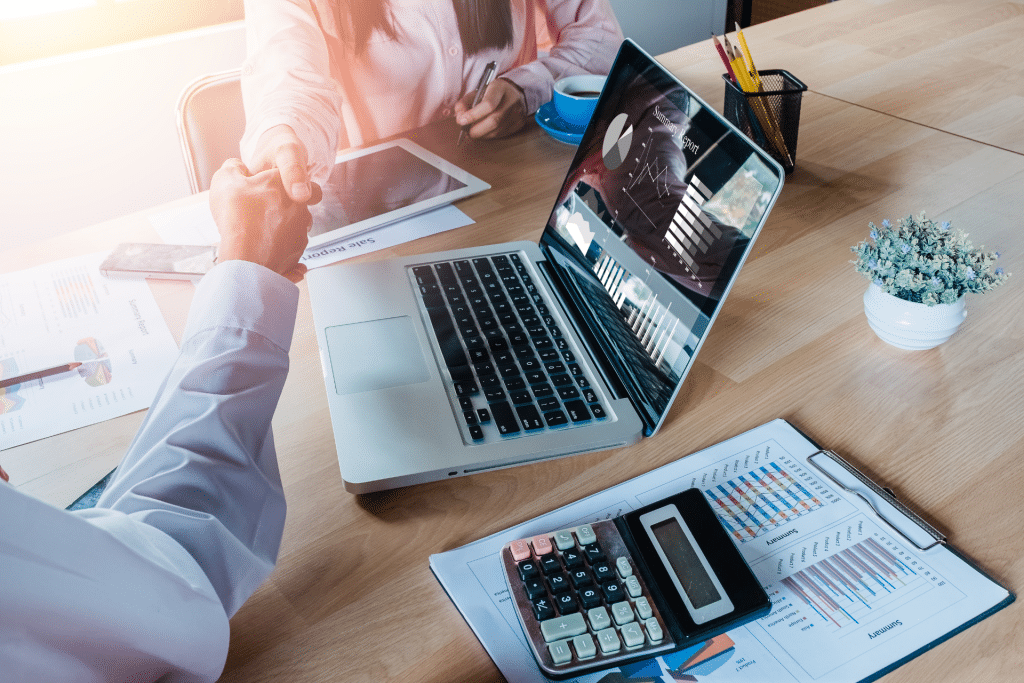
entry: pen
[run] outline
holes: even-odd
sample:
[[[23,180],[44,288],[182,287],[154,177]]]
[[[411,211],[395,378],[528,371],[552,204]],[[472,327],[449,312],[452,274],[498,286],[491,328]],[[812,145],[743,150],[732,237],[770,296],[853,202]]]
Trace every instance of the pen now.
[[[70,371],[82,365],[82,362],[72,362],[66,364],[13,377],[0,380],[0,388],[4,388],[45,377]]]
[[[476,107],[482,99],[484,93],[492,78],[496,68],[496,61],[491,61],[486,65],[477,87],[471,109]],[[461,129],[457,143],[457,147],[461,145],[465,134],[471,126],[467,125]]]

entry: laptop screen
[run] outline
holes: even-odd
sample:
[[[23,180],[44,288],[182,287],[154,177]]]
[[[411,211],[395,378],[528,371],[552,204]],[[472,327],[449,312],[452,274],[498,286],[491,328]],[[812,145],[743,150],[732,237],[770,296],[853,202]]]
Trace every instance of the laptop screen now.
[[[628,39],[622,46],[540,241],[560,282],[579,311],[586,331],[601,349],[643,418],[649,435],[658,429],[781,187],[783,169]]]

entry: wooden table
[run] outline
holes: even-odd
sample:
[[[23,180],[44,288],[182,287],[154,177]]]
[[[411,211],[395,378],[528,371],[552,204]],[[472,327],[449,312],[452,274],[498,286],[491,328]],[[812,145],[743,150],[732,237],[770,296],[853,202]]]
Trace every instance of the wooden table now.
[[[908,353],[882,343],[865,323],[861,299],[866,283],[850,264],[850,247],[867,236],[867,223],[921,211],[965,228],[978,243],[1002,250],[1005,269],[1021,271],[1024,166],[1020,69],[999,55],[1024,53],[1024,6],[1019,2],[841,1],[745,30],[761,69],[785,67],[807,83],[794,171],[660,433],[635,446],[360,497],[346,493],[340,480],[308,299],[303,287],[289,377],[273,424],[289,509],[277,570],[234,618],[225,682],[401,681],[478,682],[502,678],[428,569],[428,558],[622,481],[778,417],[786,418],[887,484],[988,572],[1016,592],[1024,586],[1024,392],[1024,293],[1017,275],[995,292],[969,298],[967,319],[953,339],[933,350]],[[371,258],[538,237],[574,151],[532,127],[508,140],[467,145],[457,162],[492,184],[494,189],[458,204],[477,224],[367,256]],[[888,675],[890,681],[1017,681],[1024,663],[1024,611],[1014,605]],[[116,464],[139,423],[138,414],[0,453],[17,485],[65,505],[68,481],[90,463]],[[5,271],[131,239],[155,239],[144,212],[0,256]],[[722,104],[721,66],[707,42],[661,56],[662,61],[716,108]],[[157,293],[177,331],[191,295],[191,286],[163,283]],[[927,87],[915,64],[976,77]],[[46,475],[39,460],[60,450],[82,454],[73,463]]]

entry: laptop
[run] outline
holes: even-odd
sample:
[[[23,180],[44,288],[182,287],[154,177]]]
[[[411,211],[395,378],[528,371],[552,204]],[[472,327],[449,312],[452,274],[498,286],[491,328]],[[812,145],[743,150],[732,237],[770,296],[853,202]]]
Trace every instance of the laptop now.
[[[622,45],[538,243],[517,242],[317,269],[307,277],[341,473],[347,491],[366,493],[515,466],[547,459],[626,446],[657,434],[783,184],[783,168],[628,39]]]

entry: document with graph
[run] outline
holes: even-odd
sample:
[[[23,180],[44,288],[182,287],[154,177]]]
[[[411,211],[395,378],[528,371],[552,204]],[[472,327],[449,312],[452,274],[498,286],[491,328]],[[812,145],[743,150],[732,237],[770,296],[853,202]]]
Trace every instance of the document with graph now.
[[[768,616],[694,646],[668,655],[573,679],[582,683],[674,683],[678,681],[737,682],[857,682],[873,680],[1014,601],[1014,596],[947,545],[942,536],[836,454],[821,449],[785,420],[776,420],[612,488],[466,546],[431,556],[429,565],[509,683],[544,681],[521,631],[500,566],[499,551],[506,542],[618,516],[692,487],[701,490],[773,601]]]
[[[145,280],[107,279],[99,273],[99,265],[106,254],[100,253],[58,261],[22,271],[0,275],[0,382],[61,365],[80,363],[69,371],[0,387],[0,451],[149,407],[157,389],[177,355],[177,346]]]

